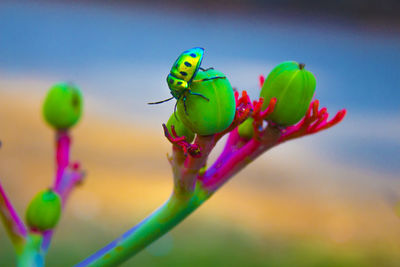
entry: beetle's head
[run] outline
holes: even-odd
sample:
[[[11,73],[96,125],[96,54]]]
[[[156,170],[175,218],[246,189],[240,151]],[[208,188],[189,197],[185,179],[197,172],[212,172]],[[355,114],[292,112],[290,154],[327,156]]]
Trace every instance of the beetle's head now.
[[[189,86],[187,82],[183,80],[177,78],[169,74],[167,77],[167,82],[169,87],[171,91],[177,93],[175,94],[180,94],[187,90]]]

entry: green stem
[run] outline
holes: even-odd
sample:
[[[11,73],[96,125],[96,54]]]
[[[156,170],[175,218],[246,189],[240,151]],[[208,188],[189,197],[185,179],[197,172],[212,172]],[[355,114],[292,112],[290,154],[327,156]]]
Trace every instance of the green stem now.
[[[134,255],[151,243],[169,231],[189,215],[193,211],[205,201],[211,194],[204,190],[200,183],[198,183],[193,193],[184,195],[173,193],[166,203],[147,218],[133,228],[128,231],[119,238],[75,266],[115,266],[120,264]]]
[[[45,263],[44,259],[45,257],[45,253],[46,252],[42,251],[41,247],[43,239],[42,235],[38,233],[29,233],[26,239],[26,242],[23,249],[20,254],[19,252],[17,255],[17,266],[20,267],[40,267],[44,266]]]

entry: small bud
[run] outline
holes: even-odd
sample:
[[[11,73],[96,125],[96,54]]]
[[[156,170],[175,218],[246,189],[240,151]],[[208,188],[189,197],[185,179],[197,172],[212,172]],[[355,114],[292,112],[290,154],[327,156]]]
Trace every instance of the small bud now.
[[[252,117],[248,117],[243,123],[239,125],[238,129],[238,133],[240,137],[246,140],[250,140],[254,136],[254,132],[253,123],[254,119]]]
[[[43,104],[43,115],[47,123],[56,129],[67,129],[75,125],[79,120],[81,116],[82,112],[82,105],[83,99],[80,90],[75,86],[71,84],[67,83],[59,83],[51,87],[47,94]]]
[[[263,109],[267,108],[268,104],[272,98],[276,98],[277,102],[273,113],[266,118],[282,126],[288,126],[293,125],[302,119],[306,113],[312,99],[316,85],[316,81],[314,75],[310,72],[304,69],[305,65],[301,63],[293,62],[283,62],[274,68],[268,76],[263,85],[260,95],[264,100]]]
[[[42,231],[54,228],[58,222],[59,218],[60,218],[62,205],[60,196],[51,189],[39,192],[34,198],[33,198],[28,207],[26,213],[26,221],[30,228]]]
[[[184,136],[185,136],[185,140],[189,143],[190,143],[193,141],[194,137],[194,133],[183,124],[181,120],[177,120],[175,114],[172,114],[169,119],[166,125],[170,134],[172,135],[171,125],[172,126],[173,124],[176,133],[179,137]]]
[[[199,176],[203,176],[207,170],[207,165],[205,165],[201,168],[200,169],[198,173]]]
[[[236,105],[233,90],[227,78],[216,78],[204,81],[196,82],[196,80],[199,80],[216,77],[226,77],[223,73],[215,70],[199,71],[191,84],[190,89],[193,93],[200,94],[205,97],[188,93],[186,95],[186,102],[185,100],[187,115],[185,112],[183,97],[178,101],[178,116],[186,126],[194,132],[200,135],[210,135],[221,132],[230,126],[234,118],[236,110]]]

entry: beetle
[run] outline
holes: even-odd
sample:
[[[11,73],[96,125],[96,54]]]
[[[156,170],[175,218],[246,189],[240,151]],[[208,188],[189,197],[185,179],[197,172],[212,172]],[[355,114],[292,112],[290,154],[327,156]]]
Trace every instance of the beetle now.
[[[202,82],[215,79],[225,79],[225,76],[219,76],[209,77],[204,79],[198,80],[193,80],[199,70],[202,71],[206,71],[214,68],[204,69],[200,67],[204,54],[204,48],[199,47],[195,47],[190,49],[183,52],[177,59],[173,65],[167,77],[167,83],[171,93],[172,97],[161,101],[149,103],[147,104],[158,104],[166,102],[171,100],[175,98],[177,101],[174,108],[174,113],[175,113],[178,101],[182,98],[184,104],[185,112],[187,115],[186,104],[186,100],[187,94],[195,95],[201,97],[207,101],[209,101],[209,99],[201,94],[190,91],[190,84],[198,82]]]

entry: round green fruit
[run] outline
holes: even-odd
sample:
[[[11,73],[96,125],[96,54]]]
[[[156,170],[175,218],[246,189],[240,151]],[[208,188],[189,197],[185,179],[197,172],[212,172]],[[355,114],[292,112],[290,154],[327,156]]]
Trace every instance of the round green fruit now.
[[[38,193],[32,200],[29,205],[26,212],[26,220],[29,227],[33,229],[42,231],[54,228],[58,222],[61,214],[62,205],[61,201],[61,197],[56,193],[50,189]]]
[[[43,115],[48,124],[57,129],[67,129],[75,125],[79,120],[82,114],[82,109],[83,99],[80,91],[77,87],[72,84],[66,83],[59,83],[51,87],[47,94],[43,104]]]
[[[179,137],[184,136],[186,141],[190,143],[193,141],[194,137],[194,133],[183,124],[182,121],[177,119],[175,115],[176,114],[172,114],[169,119],[166,125],[170,134],[172,135],[172,133],[171,126],[173,125],[176,132]]]
[[[243,123],[239,125],[238,129],[238,133],[240,137],[246,140],[250,140],[254,135],[254,131],[253,124],[254,119],[252,117],[248,117]]]
[[[312,99],[316,85],[316,79],[312,73],[304,69],[304,64],[290,61],[292,62],[284,62],[275,67],[268,76],[263,85],[260,95],[264,100],[263,109],[266,109],[271,99],[276,98],[277,100],[275,108],[272,114],[268,116],[267,120],[270,120],[282,126],[288,126],[293,125],[302,119],[306,113]]]
[[[195,133],[202,135],[211,135],[223,131],[230,126],[234,118],[236,110],[236,104],[233,90],[227,78],[223,79],[215,79],[199,82],[192,82],[190,88],[191,91],[195,93],[200,94],[207,98],[209,101],[200,96],[190,94],[188,90],[185,94],[186,98],[186,114],[182,96],[178,102],[178,116],[187,127]],[[215,70],[199,71],[193,81],[219,76],[220,77],[226,77],[223,73]]]

